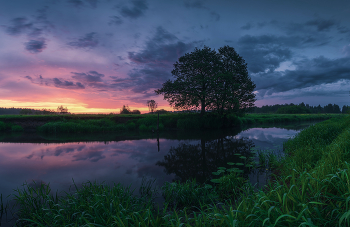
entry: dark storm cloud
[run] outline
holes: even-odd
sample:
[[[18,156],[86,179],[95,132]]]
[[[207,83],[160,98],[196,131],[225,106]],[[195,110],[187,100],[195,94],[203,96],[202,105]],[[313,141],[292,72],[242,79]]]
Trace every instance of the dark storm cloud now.
[[[250,22],[249,21],[246,25],[239,27],[244,30],[249,30],[253,28],[255,26]]]
[[[344,34],[345,33],[349,33],[350,31],[350,29],[346,27],[342,26],[340,26],[337,28],[339,33]]]
[[[128,52],[128,59],[139,66],[129,72],[127,78],[122,78],[111,76],[112,82],[110,86],[119,90],[128,89],[132,88],[131,90],[136,93],[140,93],[148,97],[151,95],[147,93],[150,89],[159,88],[171,75],[171,71],[175,62],[188,51],[193,48],[193,43],[186,44],[178,40],[176,36],[168,32],[161,27],[158,27],[153,38],[147,41],[144,49],[139,52]]]
[[[104,74],[101,74],[95,71],[90,71],[87,73],[82,73],[70,72],[75,75],[71,77],[79,80],[83,80],[82,81],[90,83],[91,82],[102,82],[102,77],[104,77]]]
[[[76,41],[70,42],[66,44],[68,45],[75,48],[88,48],[88,49],[96,47],[98,45],[98,41],[96,37],[96,33],[94,32],[92,32],[87,34],[82,38],[81,38]]]
[[[239,54],[245,59],[248,64],[248,70],[254,73],[263,72],[266,70],[273,71],[279,67],[280,63],[292,59],[292,51],[288,47],[292,47],[296,45],[298,40],[293,37],[278,37],[270,35],[256,36],[257,37],[247,35],[240,38],[238,42],[240,49]]]
[[[103,155],[103,151],[88,151],[86,152],[81,152],[76,155],[72,156],[76,159],[72,160],[73,161],[88,160],[92,162],[96,162],[100,160],[105,158],[107,156]]]
[[[120,17],[116,16],[111,16],[111,19],[108,24],[111,25],[119,25],[123,23],[122,19]]]
[[[30,41],[25,43],[25,48],[30,52],[36,54],[34,53],[39,53],[43,51],[46,47],[46,45],[45,40],[30,40]]]
[[[315,19],[316,20],[311,20],[306,22],[305,25],[308,26],[313,26],[317,28],[317,31],[330,31],[328,30],[336,25],[336,22],[335,22],[331,20]]]
[[[40,75],[35,78],[33,78],[30,76],[23,77],[31,81],[31,83],[43,86],[55,87],[69,89],[85,89],[85,87],[82,83],[78,82],[75,83],[71,81],[63,80],[65,79],[53,78],[44,78]]]
[[[44,8],[37,10],[36,14],[32,16],[32,20],[27,19],[27,17],[18,17],[11,20],[11,25],[9,26],[5,26],[7,34],[14,36],[20,35],[23,34],[27,34],[29,38],[30,37],[33,38],[43,35],[44,31],[48,31],[52,28],[54,27],[47,19],[47,12],[48,8],[46,5]]]
[[[86,3],[92,7],[92,8],[96,8],[98,0],[67,0],[69,1],[66,1],[75,7],[79,8],[82,7],[86,5]]]
[[[84,89],[85,87],[84,85],[79,82],[74,83],[74,82],[63,80],[65,81],[61,81],[61,80],[57,78],[53,78],[52,80],[55,87],[70,89]]]
[[[136,63],[157,63],[160,65],[169,64],[169,63],[173,64],[181,56],[188,50],[193,46],[190,44],[186,44],[178,40],[176,36],[168,32],[161,27],[158,27],[156,33],[153,38],[146,43],[146,48],[138,53],[132,52],[128,52],[128,58],[132,61]]]
[[[120,10],[121,15],[124,17],[128,17],[134,19],[135,19],[144,15],[144,10],[145,12],[148,8],[146,1],[140,0],[135,0],[130,2],[133,4],[132,8],[124,7],[123,6]]]
[[[271,21],[269,24],[279,28],[280,29],[286,32],[286,35],[291,36],[298,36],[304,39],[307,37],[311,37],[315,40],[314,45],[314,46],[318,46],[322,43],[326,43],[331,41],[332,37],[327,35],[332,28],[339,28],[339,23],[331,20],[317,19],[316,20],[312,20],[302,23],[293,23],[295,22],[287,23],[283,23],[276,21]]]
[[[102,80],[102,77],[104,77],[104,74],[101,74],[95,71],[90,71],[87,73],[82,73],[70,72],[73,74],[72,78],[81,81],[85,84],[86,84],[90,87],[95,88],[99,88],[108,89],[112,86],[109,83]]]
[[[252,77],[257,86],[256,89],[259,90],[259,94],[263,96],[272,94],[276,92],[284,92],[296,89],[301,89],[319,85],[330,84],[345,80],[349,81],[350,75],[350,57],[335,59],[329,59],[322,56],[321,57],[294,62],[296,69],[294,70],[287,70],[283,72],[261,73]]]
[[[112,80],[111,87],[116,88],[120,90],[127,89],[131,88],[132,91],[136,93],[141,93],[148,96],[146,91],[152,88],[158,88],[166,81],[161,78],[169,78],[171,75],[170,70],[166,70],[159,68],[155,66],[148,66],[148,68],[140,69],[135,69],[131,72],[128,73],[129,78],[119,78],[111,75]]]
[[[11,20],[12,26],[7,26],[6,28],[6,32],[10,35],[14,36],[22,34],[26,32],[33,27],[33,23],[28,22],[28,19],[25,17],[19,17]]]

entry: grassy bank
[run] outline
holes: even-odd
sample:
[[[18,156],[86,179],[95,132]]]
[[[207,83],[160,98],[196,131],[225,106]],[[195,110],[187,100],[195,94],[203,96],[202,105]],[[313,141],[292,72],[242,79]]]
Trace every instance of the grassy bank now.
[[[23,127],[20,126],[15,124],[9,123],[7,123],[0,121],[0,132],[3,131],[5,131],[20,132],[24,130]]]
[[[23,188],[17,190],[16,199],[20,208],[18,226],[63,226],[67,225],[78,226],[292,226],[350,226],[350,189],[349,185],[350,169],[350,163],[346,162],[350,159],[350,116],[341,118],[333,118],[309,127],[284,144],[286,156],[275,163],[276,169],[274,178],[267,187],[256,192],[246,180],[240,177],[237,168],[226,169],[219,167],[217,172],[212,173],[218,177],[210,183],[202,185],[198,184],[194,181],[189,181],[185,183],[168,183],[160,189],[153,189],[151,182],[145,182],[140,189],[141,197],[135,197],[130,190],[119,185],[112,187],[101,184],[88,183],[74,192],[61,197],[49,197],[50,191],[49,187],[42,185],[36,188],[27,185]],[[158,208],[152,199],[157,193],[161,193],[165,200],[164,208]],[[234,166],[238,163],[230,163]]]
[[[1,127],[1,119],[8,122],[5,124],[19,125],[15,127],[21,127],[20,124],[25,125],[29,122],[33,122],[32,126],[41,121],[42,123],[35,127],[37,131],[50,134],[55,133],[67,133],[104,132],[111,132],[131,130],[150,131],[155,131],[157,128],[157,115],[147,114],[149,115],[87,115],[45,116],[0,116],[0,131],[9,130],[9,127]],[[248,114],[243,117],[238,117],[234,115],[230,115],[224,119],[217,115],[209,114],[203,117],[196,113],[186,114],[177,114],[169,113],[160,115],[159,124],[159,130],[170,129],[177,129],[181,130],[194,129],[213,129],[239,127],[246,125],[252,125],[267,124],[287,122],[308,121],[313,120],[322,120],[343,116],[340,114]]]

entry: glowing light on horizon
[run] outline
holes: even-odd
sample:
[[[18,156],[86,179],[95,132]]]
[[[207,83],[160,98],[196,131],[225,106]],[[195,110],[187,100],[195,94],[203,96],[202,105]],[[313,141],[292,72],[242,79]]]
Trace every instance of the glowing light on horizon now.
[[[115,108],[89,108],[87,103],[77,102],[75,100],[67,98],[64,102],[23,102],[19,101],[7,100],[0,99],[0,107],[10,108],[14,107],[15,108],[24,108],[35,109],[40,110],[44,108],[56,111],[58,106],[68,107],[68,112],[73,113],[82,113],[99,114],[97,113],[106,114],[113,113],[118,115],[122,106]],[[130,110],[138,110],[142,113],[148,113],[149,111],[147,106],[140,107],[134,106],[129,106]],[[164,109],[168,111],[172,111],[171,107],[167,106],[161,106],[156,109]]]

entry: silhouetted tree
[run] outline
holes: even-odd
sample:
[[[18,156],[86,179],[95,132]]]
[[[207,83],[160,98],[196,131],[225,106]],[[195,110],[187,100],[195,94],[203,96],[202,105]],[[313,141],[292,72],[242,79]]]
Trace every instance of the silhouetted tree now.
[[[158,105],[154,100],[151,100],[147,101],[147,104],[150,112],[152,113],[157,109]]]
[[[120,114],[130,114],[131,112],[129,107],[127,106],[129,105],[123,105],[123,106],[120,110]]]
[[[202,116],[206,110],[212,110],[218,112],[221,116],[230,113],[241,113],[254,106],[255,98],[253,91],[255,86],[248,74],[247,65],[242,57],[240,57],[232,47],[226,46],[219,48],[218,53],[205,46],[202,50],[195,48],[195,52],[188,53],[181,57],[174,65],[175,69],[171,71],[176,80],[173,81],[169,80],[164,83],[162,88],[154,91],[158,94],[163,94],[165,99],[175,108],[188,109],[200,109]]]
[[[133,109],[132,114],[140,114],[142,113],[138,110],[134,110]]]
[[[57,112],[58,112],[62,114],[68,113],[68,109],[66,106],[64,109],[63,105],[59,106],[58,105]]]
[[[23,109],[18,113],[26,115],[27,114],[32,114],[32,110],[30,109]]]
[[[157,110],[156,113],[160,112],[158,113],[163,114],[164,114],[168,112],[169,111],[167,111],[163,109],[159,109],[161,110]]]

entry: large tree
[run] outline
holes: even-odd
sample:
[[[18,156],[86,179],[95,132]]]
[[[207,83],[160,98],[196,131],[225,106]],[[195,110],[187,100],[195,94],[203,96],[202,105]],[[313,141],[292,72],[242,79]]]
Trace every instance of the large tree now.
[[[254,106],[255,96],[253,92],[255,85],[248,75],[247,66],[242,57],[239,56],[232,47],[226,46],[219,48],[218,53],[205,45],[203,49],[195,48],[194,52],[188,53],[178,59],[171,73],[175,77],[174,81],[169,80],[164,83],[162,88],[154,91],[158,94],[164,94],[164,99],[168,101],[173,108],[188,109],[200,109],[202,115],[207,110],[212,110],[221,114],[242,112],[246,109]]]

